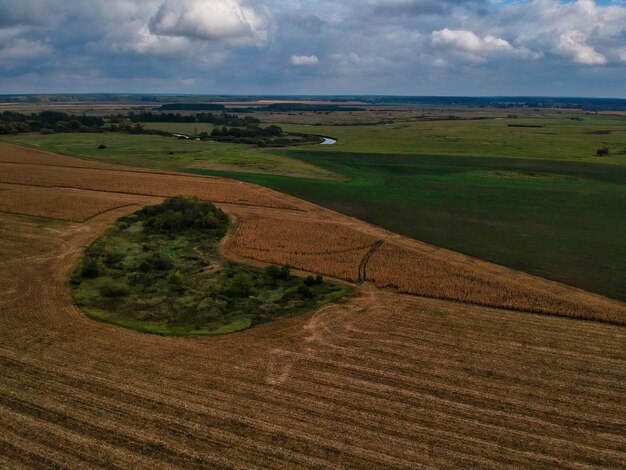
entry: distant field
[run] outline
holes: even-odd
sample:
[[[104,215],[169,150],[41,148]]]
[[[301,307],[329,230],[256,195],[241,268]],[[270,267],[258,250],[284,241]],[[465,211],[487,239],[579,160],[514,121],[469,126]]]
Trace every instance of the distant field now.
[[[231,171],[243,171],[313,178],[334,178],[328,172],[301,161],[269,153],[248,145],[230,144],[189,140],[179,140],[173,137],[165,137],[153,135],[133,135],[121,133],[106,133],[98,134],[88,133],[72,134],[65,133],[52,135],[30,134],[23,134],[15,136],[2,136],[2,140],[66,155],[103,162],[170,170],[179,170],[187,168],[227,169]],[[212,129],[206,125],[196,125],[198,132]],[[192,133],[193,129],[183,126],[179,131]],[[100,144],[106,145],[106,149],[97,149]]]
[[[539,118],[517,119],[499,119],[472,121],[446,121],[397,123],[386,126],[305,126],[285,125],[287,131],[308,132],[331,136],[338,139],[338,145],[323,150],[329,151],[442,155],[510,157],[559,160],[576,160],[603,163],[626,164],[626,154],[615,155],[626,150],[626,119],[606,116],[585,116],[579,121],[553,116]],[[606,145],[614,155],[607,157],[598,157],[594,154],[598,148]],[[511,126],[544,126],[540,127],[508,127]]]
[[[349,177],[351,182],[339,182],[229,173],[221,175],[256,183],[297,196],[414,238],[624,300],[626,296],[626,245],[623,237],[626,232],[626,169],[610,165],[542,160],[432,156],[407,156],[326,152],[283,151],[287,155]]]
[[[287,124],[280,121],[291,116],[272,116],[286,131],[308,133],[336,138],[339,142],[333,146],[307,146],[308,149],[316,148],[328,152],[362,152],[367,153],[508,157],[532,159],[568,160],[626,165],[626,118],[616,116],[572,114],[568,115],[550,114],[541,116],[512,119],[504,117],[480,120],[469,120],[407,121],[390,124],[343,126]],[[212,127],[186,123],[150,123],[146,127],[174,132],[178,131],[192,135]],[[607,157],[597,157],[596,150],[605,146],[610,149],[611,155]]]

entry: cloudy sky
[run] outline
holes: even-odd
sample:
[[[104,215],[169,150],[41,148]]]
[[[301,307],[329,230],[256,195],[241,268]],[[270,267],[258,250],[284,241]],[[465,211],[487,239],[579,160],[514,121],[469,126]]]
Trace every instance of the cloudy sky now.
[[[89,92],[245,93],[468,95],[541,95],[626,97],[626,0],[518,0],[42,0],[0,0],[0,93]]]

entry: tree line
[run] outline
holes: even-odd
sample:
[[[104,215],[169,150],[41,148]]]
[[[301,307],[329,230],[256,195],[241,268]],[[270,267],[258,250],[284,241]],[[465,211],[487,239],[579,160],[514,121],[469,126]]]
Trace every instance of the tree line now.
[[[69,115],[63,112],[51,111],[43,111],[39,113],[33,113],[28,115],[9,111],[5,111],[0,114],[0,134],[13,134],[31,132],[53,133],[58,132],[103,132],[104,119],[100,117],[81,115],[83,116]]]
[[[241,117],[235,114],[221,113],[200,113],[185,115],[178,113],[163,113],[141,112],[140,113],[130,112],[127,116],[119,115],[111,118],[111,122],[119,122],[125,119],[135,122],[143,122],[147,123],[152,122],[177,123],[207,123],[221,126],[244,127],[254,124],[259,124],[260,120],[251,116],[247,116]]]

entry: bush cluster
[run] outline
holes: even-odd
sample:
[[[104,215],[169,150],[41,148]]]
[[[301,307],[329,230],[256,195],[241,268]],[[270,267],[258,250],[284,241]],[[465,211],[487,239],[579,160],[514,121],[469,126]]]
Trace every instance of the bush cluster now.
[[[225,214],[212,204],[195,198],[173,197],[156,206],[149,206],[129,216],[119,219],[107,233],[88,248],[72,279],[76,302],[112,321],[169,331],[186,332],[218,329],[226,325],[237,325],[241,328],[293,315],[341,296],[346,290],[331,283],[324,283],[321,276],[301,278],[292,275],[290,266],[271,265],[262,270],[220,259],[218,249],[219,241],[226,231],[228,220]]]
[[[216,230],[224,233],[228,225],[228,218],[225,213],[211,203],[194,198],[175,197],[168,199],[159,205],[146,207],[139,212],[141,215],[146,216],[144,227],[154,230],[169,231],[192,228]]]

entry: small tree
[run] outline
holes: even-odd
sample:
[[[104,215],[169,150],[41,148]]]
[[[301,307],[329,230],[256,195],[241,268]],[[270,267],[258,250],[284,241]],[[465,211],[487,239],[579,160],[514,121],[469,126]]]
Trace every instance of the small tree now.
[[[101,294],[106,297],[123,297],[129,295],[129,289],[127,285],[123,282],[117,281],[111,278],[101,278],[99,285],[99,289]]]
[[[264,273],[266,278],[272,286],[276,286],[276,282],[280,277],[281,273],[281,269],[279,266],[275,265],[270,265],[265,268]]]
[[[600,156],[608,156],[609,154],[609,149],[606,147],[600,147],[596,152],[597,155]]]
[[[307,285],[303,284],[300,284],[297,290],[298,294],[304,298],[311,298],[313,295],[310,289]]]
[[[290,279],[290,269],[291,269],[289,265],[283,265],[280,269],[280,271],[279,278],[282,279],[286,280]]]
[[[250,295],[252,291],[253,283],[252,279],[246,274],[241,273],[236,275],[231,279],[228,290],[231,295],[242,297],[245,297]]]
[[[178,270],[174,271],[171,271],[168,275],[167,279],[170,284],[176,286],[182,286],[182,285],[184,281],[184,277],[182,273]]]
[[[96,260],[90,256],[84,256],[81,271],[81,276],[85,278],[95,278],[99,276],[100,272],[98,264]]]

